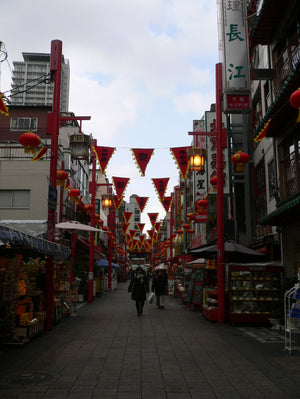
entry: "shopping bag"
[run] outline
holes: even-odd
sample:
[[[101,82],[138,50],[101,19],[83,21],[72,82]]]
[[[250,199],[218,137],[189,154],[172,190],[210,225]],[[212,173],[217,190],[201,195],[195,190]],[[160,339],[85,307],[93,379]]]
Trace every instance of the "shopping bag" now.
[[[151,304],[153,303],[155,294],[153,293],[155,292],[151,292],[151,293],[148,298],[148,303]]]

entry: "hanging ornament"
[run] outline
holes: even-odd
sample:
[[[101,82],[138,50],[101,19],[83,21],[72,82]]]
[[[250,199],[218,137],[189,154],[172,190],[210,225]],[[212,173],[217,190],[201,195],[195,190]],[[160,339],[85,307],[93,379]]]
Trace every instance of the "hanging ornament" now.
[[[130,179],[128,178],[116,177],[112,177],[112,178],[117,196],[118,199],[122,198],[122,196],[125,190]]]
[[[166,197],[166,195],[161,202],[166,212],[169,212],[171,204],[172,204],[173,197],[171,196]]]
[[[290,103],[293,108],[298,109],[299,109],[299,115],[298,113],[297,123],[300,123],[300,88],[299,88],[291,94],[290,99]]]
[[[57,170],[57,186],[63,186],[68,176],[68,173],[66,171],[62,170]]]
[[[80,194],[80,191],[78,189],[74,188],[71,188],[73,189],[68,190],[68,196],[69,196],[71,201],[74,202],[76,201]]]
[[[152,181],[154,185],[160,200],[160,201],[164,201],[163,200],[167,186],[169,179],[170,178],[152,178]]]
[[[36,161],[42,158],[47,152],[47,148],[43,146],[39,152],[35,155],[33,157],[31,160],[32,161]]]
[[[213,188],[213,192],[216,192],[217,188],[217,177],[216,175],[212,177],[211,176],[210,183],[211,184]]]
[[[25,153],[31,153],[35,154],[35,148],[39,146],[41,142],[41,138],[36,134],[32,132],[28,132],[23,134],[19,137],[19,140],[20,144],[24,146],[24,149]]]
[[[7,107],[3,100],[2,93],[0,93],[0,113],[4,114],[5,116],[9,116],[8,108]]]
[[[137,203],[141,213],[144,209],[146,205],[149,198],[150,197],[142,197],[136,196],[135,198]]]
[[[88,216],[89,215],[90,215],[93,210],[93,205],[89,204],[88,204],[86,205],[85,206],[85,210]]]
[[[236,168],[237,172],[240,172],[245,170],[245,165],[249,162],[250,158],[250,157],[247,153],[240,151],[239,151],[235,153],[231,158],[232,163],[236,165]]]
[[[155,223],[158,216],[158,213],[148,213],[148,216],[150,220],[151,224],[153,228],[155,227]]]

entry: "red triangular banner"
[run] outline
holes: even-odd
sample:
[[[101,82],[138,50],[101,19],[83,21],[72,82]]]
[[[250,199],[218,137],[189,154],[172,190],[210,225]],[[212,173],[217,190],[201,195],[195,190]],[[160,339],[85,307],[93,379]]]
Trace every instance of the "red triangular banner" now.
[[[169,197],[163,197],[165,198],[161,201],[163,206],[166,211],[166,212],[170,212],[169,211],[172,201],[173,197],[171,196],[167,196]]]
[[[94,146],[93,149],[98,161],[100,168],[102,174],[105,174],[105,171],[109,161],[111,157],[115,150],[115,148],[111,147],[106,147]]]
[[[132,241],[136,233],[136,230],[129,230],[130,241],[131,239]]]
[[[130,225],[130,223],[123,223],[122,227],[122,231],[123,235],[125,235]]]
[[[162,201],[164,197],[164,196],[167,186],[169,179],[170,178],[152,178],[152,180],[158,195],[160,200]]]
[[[65,182],[64,189],[64,190],[68,190],[70,187],[70,181],[68,177]]]
[[[142,197],[136,196],[138,197],[135,197],[139,208],[141,213],[144,209],[146,205],[149,198],[150,197]]]
[[[145,223],[136,223],[137,226],[141,234],[143,233],[143,228],[144,230]]]
[[[113,197],[113,204],[116,211],[120,208],[121,205],[124,198],[124,196],[123,196],[120,198],[119,199],[116,195],[114,196]]]
[[[187,177],[188,169],[189,158],[187,154],[187,148],[191,148],[189,147],[178,147],[174,148],[170,148],[171,154],[172,154],[174,159],[176,162],[181,174],[182,178],[184,179]]]
[[[141,234],[139,237],[140,242],[141,242],[143,245],[146,237],[145,234]]]
[[[47,153],[47,149],[46,147],[42,147],[40,151],[30,160],[32,161],[36,161],[40,159]]]
[[[121,198],[123,194],[130,179],[128,178],[116,177],[112,177],[112,178],[117,196],[119,200]]]
[[[156,232],[159,232],[161,226],[161,222],[156,222],[154,227]]]
[[[6,106],[2,97],[2,93],[0,93],[0,113],[2,113],[7,116],[9,116],[9,114],[7,106]]]
[[[129,223],[131,218],[133,214],[133,212],[124,212],[122,213],[125,221],[125,223]]]
[[[149,162],[154,150],[155,149],[131,149],[133,156],[139,168],[140,172],[142,176],[145,176],[145,172],[148,162]]]
[[[152,226],[154,228],[156,220],[158,216],[158,213],[148,213],[149,218]]]
[[[151,240],[152,240],[155,232],[152,228],[152,230],[147,230],[147,232]]]

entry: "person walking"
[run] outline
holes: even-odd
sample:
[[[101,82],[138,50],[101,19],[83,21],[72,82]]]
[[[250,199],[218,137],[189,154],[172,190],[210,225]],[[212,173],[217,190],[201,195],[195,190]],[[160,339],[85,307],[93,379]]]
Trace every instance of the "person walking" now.
[[[155,292],[156,298],[156,305],[158,309],[164,309],[164,298],[167,286],[168,280],[166,272],[162,270],[158,270],[154,276],[153,275],[152,288],[151,286],[152,292]]]
[[[128,288],[128,292],[131,292],[131,299],[135,301],[136,303],[137,315],[140,316],[143,312],[144,302],[145,304],[146,299],[146,295],[149,291],[149,284],[148,279],[142,268],[143,267],[138,267],[134,273],[132,275],[130,283]]]

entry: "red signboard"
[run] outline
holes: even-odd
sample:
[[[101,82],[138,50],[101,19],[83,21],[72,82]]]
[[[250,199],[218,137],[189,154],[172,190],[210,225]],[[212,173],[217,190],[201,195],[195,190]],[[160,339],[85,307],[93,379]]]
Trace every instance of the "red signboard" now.
[[[250,105],[249,94],[227,94],[226,96],[227,100],[226,105],[226,111],[229,112],[245,112],[249,111],[250,113]]]

